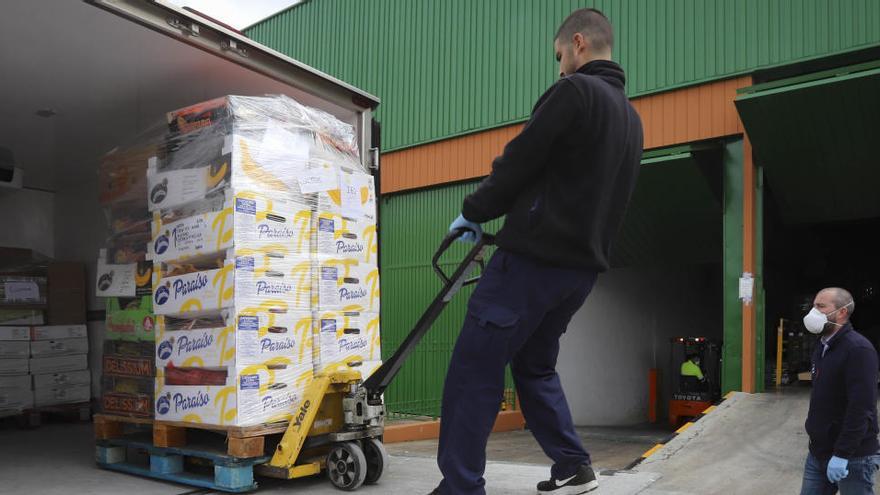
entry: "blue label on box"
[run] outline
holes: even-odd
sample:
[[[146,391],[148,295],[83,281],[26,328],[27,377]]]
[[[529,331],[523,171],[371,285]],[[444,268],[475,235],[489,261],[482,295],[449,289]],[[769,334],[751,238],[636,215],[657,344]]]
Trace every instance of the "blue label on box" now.
[[[236,270],[254,271],[255,262],[253,257],[237,257],[236,260]]]
[[[336,333],[336,319],[321,319],[321,332]]]
[[[245,331],[257,331],[259,328],[259,318],[256,316],[240,316],[238,320],[238,330]]]
[[[335,233],[335,223],[333,219],[319,218],[318,223],[318,230],[322,232]]]
[[[321,280],[327,280],[336,281],[338,278],[338,273],[337,268],[333,267],[322,267],[321,276]]]
[[[236,212],[245,214],[254,215],[256,214],[256,201],[248,199],[240,198],[236,198]]]
[[[260,386],[260,382],[259,375],[254,374],[252,375],[241,375],[240,380],[240,390],[259,390]]]

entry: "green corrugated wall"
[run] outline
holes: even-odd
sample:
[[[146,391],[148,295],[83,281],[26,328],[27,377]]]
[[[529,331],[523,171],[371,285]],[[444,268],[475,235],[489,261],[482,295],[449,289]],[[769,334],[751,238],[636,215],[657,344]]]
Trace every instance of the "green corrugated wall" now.
[[[595,5],[610,17],[618,36],[614,56],[627,69],[629,95],[641,95],[880,43],[880,0],[609,0],[587,1],[535,0],[309,0],[246,31],[249,37],[379,96],[383,100],[377,114],[383,125],[383,152],[525,120],[536,98],[557,76],[551,41],[557,25],[575,8]],[[394,351],[441,286],[428,263],[448,224],[459,212],[462,199],[476,184],[472,182],[395,195],[382,198],[383,352]],[[448,307],[385,395],[391,412],[438,416],[445,372],[471,289],[464,289]],[[637,243],[650,232],[670,230],[653,224],[649,218],[630,218],[622,233],[617,259],[622,264],[637,264],[670,249]],[[720,241],[717,206],[711,205],[686,220],[700,236],[689,245],[695,259],[710,259]],[[686,200],[707,205],[705,190],[694,188],[699,195]],[[463,247],[456,247],[447,257],[453,264],[463,256]],[[734,362],[740,349],[725,356]],[[725,386],[735,385],[731,375]]]
[[[722,253],[722,207],[712,195],[708,184],[691,158],[643,165],[639,183],[615,246],[613,261],[614,266],[650,266],[720,262]],[[460,211],[462,199],[476,187],[477,181],[385,196],[381,202],[382,321],[383,357],[387,358],[400,345],[422,313],[442,287],[431,267],[430,261],[449,224]],[[435,324],[393,383],[386,397],[391,412],[438,416],[445,373],[472,289],[467,287],[459,293]],[[468,246],[456,245],[447,253],[445,270],[450,273],[464,256]],[[494,232],[502,226],[500,219],[483,226],[487,231]],[[673,188],[678,193],[669,196]]]
[[[381,201],[382,325],[382,339],[383,357],[387,358],[397,349],[423,312],[443,287],[432,268],[430,261],[447,231],[448,225],[458,215],[463,197],[475,189],[476,183],[472,182],[411,193],[387,196]],[[457,294],[409,359],[386,393],[386,400],[389,410],[396,413],[436,416],[440,414],[440,401],[445,374],[455,341],[464,318],[466,305],[473,288],[467,287]],[[446,273],[451,273],[464,256],[467,248],[464,244],[455,244],[441,260]],[[494,231],[501,226],[497,220],[486,225],[488,231]]]
[[[540,0],[308,0],[247,30],[247,36],[379,96],[382,100],[378,115],[383,124],[383,149],[387,151],[525,119],[537,97],[557,76],[551,40],[559,23],[575,8],[594,6],[604,11],[615,26],[617,39],[614,56],[628,72],[630,95],[638,95],[752,71],[756,68],[776,65],[880,43],[880,3],[876,0]]]

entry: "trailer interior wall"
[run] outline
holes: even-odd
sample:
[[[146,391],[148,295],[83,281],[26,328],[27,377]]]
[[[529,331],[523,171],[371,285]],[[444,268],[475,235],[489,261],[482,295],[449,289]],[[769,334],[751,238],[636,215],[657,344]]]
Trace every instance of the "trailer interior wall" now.
[[[50,257],[55,254],[54,231],[54,195],[48,192],[31,190],[8,190],[0,189],[0,242],[0,246],[30,249],[35,250],[39,253]]]
[[[576,425],[633,425],[647,422],[648,400],[648,371],[653,367],[660,371],[658,422],[665,423],[668,401],[677,372],[670,363],[670,338],[682,336],[699,336],[721,339],[721,269],[719,264],[705,264],[649,268],[623,268],[612,270],[600,276],[597,285],[583,307],[574,317],[561,341],[558,369]]]
[[[103,246],[107,233],[105,218],[98,202],[97,167],[101,155],[132,140],[146,130],[162,124],[167,111],[228,94],[255,95],[284,93],[306,104],[319,107],[352,124],[358,123],[356,113],[317,99],[297,89],[117,17],[81,1],[61,0],[40,1],[14,0],[3,3],[4,14],[0,18],[0,58],[3,62],[3,75],[0,79],[0,144],[12,149],[19,166],[25,170],[25,188],[39,188],[50,192],[28,190],[0,193],[0,245],[32,248],[61,260],[87,263],[88,309],[103,310],[104,301],[95,297],[93,283],[98,250]],[[104,328],[102,320],[89,322],[94,394],[98,394]],[[47,119],[36,115],[37,110],[50,109],[57,114]]]

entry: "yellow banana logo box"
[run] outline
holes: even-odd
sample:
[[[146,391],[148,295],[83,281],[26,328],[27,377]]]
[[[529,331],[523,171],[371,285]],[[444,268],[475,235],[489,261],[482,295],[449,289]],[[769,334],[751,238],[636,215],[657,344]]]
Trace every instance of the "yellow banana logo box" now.
[[[226,200],[217,211],[211,211],[164,223],[162,215],[157,215],[153,222],[153,237],[149,247],[148,257],[156,261],[181,260],[197,256],[219,252],[233,247],[238,248],[262,249],[270,247],[281,254],[288,255],[299,253],[305,255],[310,251],[311,212],[308,204],[291,200],[276,199],[254,192],[228,190]]]
[[[170,385],[165,382],[171,370],[165,369],[157,370],[155,389],[155,417],[158,420],[188,422],[198,424],[244,426],[277,421],[289,420],[296,405],[300,402],[304,391],[313,378],[313,370],[303,365],[294,365],[279,359],[269,364],[228,368],[225,383],[221,385]]]
[[[315,320],[315,367],[317,373],[341,364],[369,361],[381,361],[380,319],[378,313],[349,312],[328,312],[316,313]]]
[[[157,316],[156,365],[160,369],[169,365],[177,367],[211,367],[252,365],[263,364],[280,359],[285,359],[296,365],[308,365],[313,355],[313,318],[311,312],[289,312],[279,313],[248,309],[238,312],[226,311],[213,315],[201,315],[196,317],[180,318]]]
[[[155,313],[161,315],[178,315],[213,311],[235,307],[259,306],[267,301],[279,301],[292,310],[310,310],[311,264],[309,260],[283,258],[279,260],[267,255],[247,255],[227,259],[222,268],[198,271],[179,275],[162,277],[159,273],[154,274],[153,301]]]
[[[314,275],[314,289],[313,304],[317,311],[333,311],[337,310],[369,312],[378,312],[380,308],[380,289],[378,268],[374,264],[360,263],[355,259],[334,257],[330,258],[318,255],[315,262]]]

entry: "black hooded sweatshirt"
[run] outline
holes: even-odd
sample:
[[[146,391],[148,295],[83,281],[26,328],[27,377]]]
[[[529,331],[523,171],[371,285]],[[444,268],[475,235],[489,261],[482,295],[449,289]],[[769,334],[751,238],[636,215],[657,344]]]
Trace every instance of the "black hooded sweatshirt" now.
[[[600,272],[608,269],[612,241],[617,234],[636,183],[642,153],[643,133],[640,118],[626,96],[624,70],[614,62],[601,60],[587,63],[575,73],[560,79],[541,96],[522,132],[505,147],[503,154],[494,160],[491,173],[475,192],[465,198],[462,213],[467,220],[480,223],[508,215],[497,237],[498,246],[511,252],[528,256],[554,266],[587,269]]]

